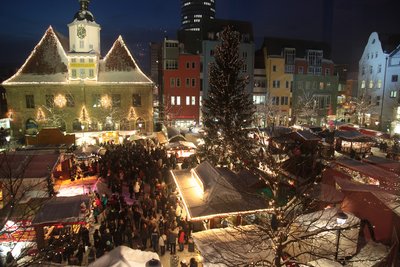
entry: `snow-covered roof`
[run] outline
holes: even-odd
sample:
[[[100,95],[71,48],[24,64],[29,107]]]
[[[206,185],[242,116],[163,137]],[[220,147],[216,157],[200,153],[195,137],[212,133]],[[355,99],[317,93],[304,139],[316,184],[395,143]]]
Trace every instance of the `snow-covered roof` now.
[[[126,246],[118,246],[89,265],[91,267],[102,267],[106,266],[113,267],[145,267],[147,262],[153,259],[160,260],[160,259],[157,253],[147,251],[135,250],[130,248]]]
[[[68,59],[64,49],[57,35],[51,26],[50,26],[40,41],[36,46],[20,69],[18,70],[16,74],[4,82],[4,84],[24,84],[57,83],[63,83],[67,81],[68,75]]]
[[[105,57],[100,63],[98,78],[98,83],[134,83],[151,84],[152,82],[140,69],[130,52],[126,45],[121,36],[120,35],[114,43],[112,47]]]
[[[244,173],[235,173],[225,168],[216,168],[206,161],[201,164],[194,169],[190,170],[175,170],[171,171],[179,192],[181,196],[188,215],[188,219],[193,220],[202,220],[218,216],[223,217],[240,214],[250,214],[262,211],[266,211],[268,208],[264,200],[261,196],[257,197],[255,190],[249,187],[249,184],[244,184]]]

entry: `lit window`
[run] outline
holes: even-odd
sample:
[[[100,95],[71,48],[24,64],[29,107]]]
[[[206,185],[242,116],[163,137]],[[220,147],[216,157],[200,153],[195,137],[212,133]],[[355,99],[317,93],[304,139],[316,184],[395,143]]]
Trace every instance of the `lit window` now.
[[[182,97],[178,96],[176,98],[176,103],[177,105],[181,105],[181,98]]]
[[[189,106],[190,104],[190,96],[186,96],[186,105]]]
[[[374,86],[374,83],[371,79],[371,81],[369,81],[369,87],[371,90]]]
[[[361,88],[364,89],[366,85],[366,83],[364,79],[361,83]]]
[[[193,96],[191,98],[191,103],[192,105],[196,105],[196,98],[197,97]]]
[[[392,90],[390,93],[390,98],[396,98],[397,96],[397,91],[396,90]]]
[[[321,90],[324,89],[324,82],[320,82],[319,87]]]
[[[377,87],[379,90],[382,86],[382,80],[378,80],[377,83]]]
[[[171,105],[175,105],[175,96],[171,96]]]

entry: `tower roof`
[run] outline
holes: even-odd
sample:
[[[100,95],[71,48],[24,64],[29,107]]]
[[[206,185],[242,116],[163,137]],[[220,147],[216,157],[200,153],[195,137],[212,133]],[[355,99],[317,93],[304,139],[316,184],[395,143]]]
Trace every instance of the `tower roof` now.
[[[86,20],[92,22],[94,22],[94,17],[92,13],[88,10],[88,5],[89,7],[90,0],[79,0],[80,4],[80,10],[75,14],[74,19],[79,21]]]

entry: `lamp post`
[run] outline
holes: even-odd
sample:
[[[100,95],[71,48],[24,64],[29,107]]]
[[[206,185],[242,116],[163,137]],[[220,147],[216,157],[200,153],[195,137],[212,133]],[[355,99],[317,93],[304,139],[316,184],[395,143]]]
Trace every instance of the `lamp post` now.
[[[342,211],[339,211],[336,215],[336,223],[338,227],[337,231],[336,246],[335,258],[336,262],[338,260],[339,252],[340,241],[341,231],[341,226],[345,224],[348,218],[348,215]]]

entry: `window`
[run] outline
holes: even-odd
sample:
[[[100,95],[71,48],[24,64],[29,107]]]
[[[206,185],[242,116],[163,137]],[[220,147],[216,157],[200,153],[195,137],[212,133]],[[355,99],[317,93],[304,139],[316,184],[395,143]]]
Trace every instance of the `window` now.
[[[34,97],[34,95],[26,95],[26,108],[35,108]]]
[[[94,70],[93,69],[89,69],[89,77],[92,78],[94,77]]]
[[[364,79],[361,83],[361,87],[363,90],[366,86],[366,82]]]
[[[277,69],[276,65],[273,65],[272,70],[274,73],[275,71],[276,73]]]
[[[76,78],[77,77],[77,73],[76,69],[72,69],[71,74],[72,78]]]
[[[85,69],[80,69],[80,78],[84,78],[85,76]]]
[[[294,66],[295,60],[295,54],[296,50],[293,48],[285,48],[284,51],[285,65],[290,65]]]
[[[321,66],[322,63],[323,53],[321,50],[308,50],[307,53],[307,61],[310,66]]]
[[[132,106],[135,107],[140,107],[141,105],[141,95],[139,94],[133,94],[132,97]]]
[[[373,66],[371,66],[373,65],[369,66],[369,73],[372,74],[373,74]]]
[[[192,68],[195,69],[196,67],[196,63],[194,62],[192,62]]]
[[[165,68],[168,69],[178,69],[178,61],[176,60],[166,60],[165,65],[166,63]]]
[[[50,108],[54,107],[54,95],[45,95],[46,101],[46,107]]]
[[[93,58],[89,58],[89,63],[93,63],[94,61],[94,59]]]
[[[299,90],[303,90],[304,88],[304,82],[302,81],[298,81],[297,83],[297,87]]]
[[[247,64],[243,64],[242,71],[243,72],[247,72]]]
[[[84,47],[84,41],[82,40],[81,39],[79,45],[82,50]]]
[[[319,89],[322,89],[320,90],[324,89],[324,82],[320,82],[319,85]]]
[[[362,69],[362,75],[366,74],[365,73],[365,66],[363,66]]]
[[[67,103],[66,101],[66,106],[69,107],[74,107],[75,105],[74,99],[72,95],[71,94],[67,94],[66,97]]]
[[[194,78],[192,78],[191,82],[192,80],[192,87],[195,87],[196,85],[196,79]]]
[[[190,62],[186,62],[186,69],[189,69],[190,67]]]
[[[186,105],[189,106],[190,104],[190,96],[186,96]]]
[[[176,87],[180,87],[181,85],[181,83],[180,78],[176,78]]]
[[[329,108],[331,103],[331,99],[330,95],[314,95],[314,98],[316,102],[318,108],[323,109]]]
[[[371,81],[369,81],[369,87],[371,90],[374,86],[374,83],[371,79]]]
[[[190,87],[190,78],[186,78],[186,87]]]
[[[325,68],[325,76],[330,76],[330,68]]]
[[[302,66],[301,65],[298,69],[298,73],[301,74],[305,73],[304,72],[304,67]]]
[[[376,106],[379,106],[380,104],[381,96],[376,96]]]
[[[84,58],[80,58],[80,63],[85,63],[85,59]]]
[[[181,98],[182,97],[178,96],[176,98],[176,103],[177,105],[181,105]]]
[[[193,96],[191,98],[191,103],[192,105],[196,105],[196,98],[197,97]]]
[[[175,96],[171,96],[171,106],[174,106],[175,104]]]
[[[175,87],[175,78],[170,78],[170,87],[173,88]]]
[[[112,107],[121,107],[121,95],[119,94],[112,94]]]
[[[99,107],[101,107],[101,98],[100,94],[96,94],[92,95],[92,105],[94,108]]]
[[[285,83],[287,90],[289,87],[289,81],[286,81]]]
[[[376,88],[379,89],[382,87],[382,80],[378,80],[377,83],[377,84]]]
[[[76,63],[76,58],[72,58],[71,61],[71,63]]]
[[[280,81],[278,80],[274,80],[273,83],[273,88],[280,88]]]
[[[377,72],[380,73],[381,73],[382,69],[382,65],[380,63],[378,66]]]
[[[396,98],[397,96],[397,91],[396,90],[392,90],[391,92],[390,90],[390,98]]]
[[[288,105],[288,97],[281,97],[280,99],[281,103],[279,104],[284,105]]]
[[[392,82],[397,82],[398,80],[398,75],[392,75]]]

